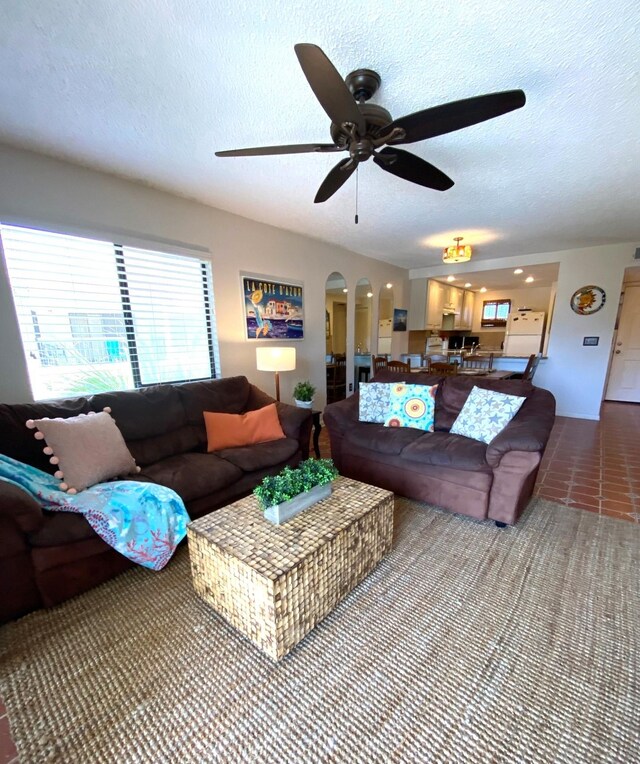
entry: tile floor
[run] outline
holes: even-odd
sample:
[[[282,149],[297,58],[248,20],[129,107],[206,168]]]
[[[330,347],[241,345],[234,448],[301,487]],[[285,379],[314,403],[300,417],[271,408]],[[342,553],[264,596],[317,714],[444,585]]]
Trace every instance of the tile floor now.
[[[599,422],[558,417],[545,454],[535,489],[537,495],[568,506],[636,523],[640,523],[640,404],[607,403],[603,405],[601,418]],[[0,764],[17,764],[17,753],[10,735],[8,720],[4,706],[0,703]],[[321,456],[329,457],[330,450],[327,432],[323,427],[320,437]]]

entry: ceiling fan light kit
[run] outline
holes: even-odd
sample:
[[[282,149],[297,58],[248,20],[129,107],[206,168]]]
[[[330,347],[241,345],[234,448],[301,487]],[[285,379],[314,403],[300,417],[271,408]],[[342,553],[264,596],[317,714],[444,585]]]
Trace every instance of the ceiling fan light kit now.
[[[391,114],[381,106],[368,102],[380,86],[381,78],[374,70],[358,69],[350,73],[344,80],[321,49],[313,44],[301,43],[294,46],[296,56],[312,90],[331,121],[330,132],[333,143],[302,144],[216,151],[218,157],[258,156],[300,153],[317,153],[348,151],[349,157],[340,161],[329,173],[319,188],[314,201],[320,203],[330,199],[348,179],[361,163],[371,158],[383,171],[405,180],[435,190],[444,191],[454,186],[454,181],[439,169],[414,154],[396,147],[400,144],[410,144],[476,124],[524,106],[526,100],[523,90],[513,90],[474,97],[427,109],[393,120]]]
[[[452,264],[464,262],[468,262],[472,256],[472,247],[469,245],[461,245],[460,243],[463,239],[463,237],[454,237],[455,244],[443,249],[443,262],[446,264]]]

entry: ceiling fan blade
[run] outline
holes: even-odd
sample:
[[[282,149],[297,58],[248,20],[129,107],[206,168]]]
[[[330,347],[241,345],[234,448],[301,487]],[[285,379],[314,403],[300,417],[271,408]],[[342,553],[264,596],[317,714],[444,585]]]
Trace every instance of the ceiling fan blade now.
[[[350,158],[347,158],[340,161],[328,174],[319,189],[313,203],[320,203],[329,199],[348,179],[355,170],[358,163]]]
[[[359,134],[364,135],[366,131],[366,123],[353,96],[339,73],[325,54],[317,45],[302,43],[294,46],[295,51],[302,69],[316,97],[333,123],[339,126],[346,122],[356,124]]]
[[[444,191],[454,186],[454,181],[437,168],[414,154],[395,148],[383,148],[374,158],[374,162],[384,170],[403,179],[435,190]]]
[[[402,128],[407,135],[403,138],[388,141],[390,145],[413,143],[464,128],[501,115],[524,106],[526,99],[523,90],[512,90],[474,97],[457,101],[420,111],[395,120],[385,129]]]
[[[222,157],[255,156],[319,152],[320,153],[345,150],[333,144],[299,144],[295,145],[289,145],[262,147],[232,150],[220,151],[215,152],[215,156]]]

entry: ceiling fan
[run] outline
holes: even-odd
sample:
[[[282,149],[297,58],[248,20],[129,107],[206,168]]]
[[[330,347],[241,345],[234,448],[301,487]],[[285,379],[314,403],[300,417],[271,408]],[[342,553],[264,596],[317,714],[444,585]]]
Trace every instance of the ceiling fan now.
[[[240,149],[214,152],[219,157],[227,157],[348,151],[349,157],[341,160],[329,173],[321,185],[314,200],[317,203],[326,201],[341,187],[361,163],[371,158],[383,170],[413,183],[443,192],[454,185],[454,181],[436,167],[417,156],[397,147],[451,132],[504,114],[523,106],[526,100],[523,90],[513,90],[488,94],[457,101],[430,108],[393,120],[389,112],[381,106],[367,103],[380,86],[381,80],[377,72],[367,69],[358,69],[348,75],[344,80],[323,51],[317,45],[302,43],[294,46],[300,65],[316,97],[331,120],[330,132],[333,143],[302,144]]]

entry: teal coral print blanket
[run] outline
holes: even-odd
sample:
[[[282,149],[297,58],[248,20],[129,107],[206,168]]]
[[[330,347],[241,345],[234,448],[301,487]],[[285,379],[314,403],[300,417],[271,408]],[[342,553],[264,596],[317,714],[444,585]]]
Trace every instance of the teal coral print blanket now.
[[[0,454],[0,480],[17,485],[36,499],[46,510],[78,513],[83,515],[93,529],[104,541],[126,557],[143,566],[155,570],[160,570],[167,564],[179,543],[185,536],[189,517],[181,499],[172,489],[155,484],[132,481],[116,481],[97,484],[73,496],[59,490],[59,480],[45,472]]]

